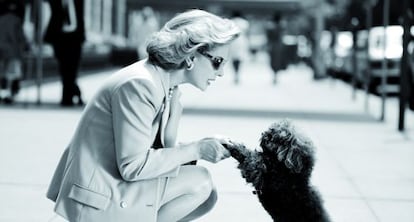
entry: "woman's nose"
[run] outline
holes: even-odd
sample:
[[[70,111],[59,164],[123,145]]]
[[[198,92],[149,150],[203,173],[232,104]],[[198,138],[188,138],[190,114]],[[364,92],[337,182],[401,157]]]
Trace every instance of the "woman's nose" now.
[[[219,69],[218,71],[217,69],[216,75],[220,77],[223,77],[224,76],[224,72],[223,69]]]

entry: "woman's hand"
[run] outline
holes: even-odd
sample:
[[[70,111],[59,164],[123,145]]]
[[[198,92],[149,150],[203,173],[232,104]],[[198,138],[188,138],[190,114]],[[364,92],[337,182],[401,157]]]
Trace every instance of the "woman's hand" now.
[[[209,137],[211,138],[206,138],[199,140],[196,144],[199,152],[199,156],[200,158],[213,163],[216,163],[226,158],[230,157],[230,153],[229,152],[222,144],[224,144],[229,143],[229,139],[222,138],[218,137]]]

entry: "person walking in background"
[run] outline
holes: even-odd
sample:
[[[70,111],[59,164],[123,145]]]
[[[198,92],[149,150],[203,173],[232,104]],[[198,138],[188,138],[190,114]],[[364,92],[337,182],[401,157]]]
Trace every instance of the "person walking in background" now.
[[[134,222],[138,221],[153,222],[190,221],[203,215],[211,210],[217,199],[217,194],[208,171],[201,166],[186,164],[201,159],[214,163],[231,156],[223,145],[230,143],[228,139],[217,137],[208,137],[188,143],[176,143],[177,131],[182,111],[179,84],[190,84],[203,91],[219,77],[223,76],[224,62],[229,59],[229,45],[240,33],[238,27],[231,21],[202,10],[190,10],[177,15],[167,22],[161,30],[153,34],[147,45],[148,57],[121,69],[108,78],[85,108],[75,133],[68,147],[63,154],[52,179],[46,197],[56,202],[55,212],[72,222],[84,221],[93,222]]]
[[[267,28],[267,32],[268,48],[270,60],[270,65],[273,72],[273,84],[275,85],[277,82],[277,75],[279,71],[285,69],[284,58],[284,54],[283,50],[284,48],[283,41],[283,37],[285,33],[285,22],[280,14],[275,14],[272,21]]]
[[[6,104],[10,104],[14,102],[14,98],[20,89],[19,84],[23,76],[22,63],[24,54],[29,48],[29,46],[23,31],[23,25],[24,3],[21,1],[6,1],[2,0],[0,5],[2,6],[0,14],[0,28],[1,26],[0,38],[0,101]]]
[[[240,28],[241,32],[240,36],[231,44],[231,48],[230,55],[234,71],[234,84],[237,84],[236,85],[240,83],[240,68],[245,60],[247,60],[249,56],[249,41],[247,35],[247,34],[249,27],[249,22],[245,19],[244,19],[239,11],[234,11],[232,17],[232,21]]]
[[[83,101],[81,97],[81,91],[77,83],[77,79],[81,58],[82,50],[82,46],[85,39],[84,18],[84,4],[83,0],[47,0],[51,8],[51,17],[44,38],[45,42],[49,43],[53,46],[54,54],[58,64],[59,73],[61,77],[62,87],[62,95],[60,104],[63,106],[83,105]]]
[[[138,50],[138,55],[140,59],[147,57],[146,46],[146,41],[147,41],[149,36],[150,36],[155,32],[159,30],[159,23],[156,14],[152,8],[148,6],[146,6],[141,10],[139,23],[136,26],[136,32],[135,34],[137,38]]]

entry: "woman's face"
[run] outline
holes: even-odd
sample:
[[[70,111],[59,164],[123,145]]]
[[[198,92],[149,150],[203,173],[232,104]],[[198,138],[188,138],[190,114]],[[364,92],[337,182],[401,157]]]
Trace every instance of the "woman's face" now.
[[[188,72],[189,76],[188,82],[203,91],[205,91],[209,85],[215,81],[218,76],[220,77],[224,75],[223,71],[225,63],[228,61],[229,55],[229,45],[224,45],[218,47],[213,50],[203,53],[197,52],[194,59],[194,68]]]

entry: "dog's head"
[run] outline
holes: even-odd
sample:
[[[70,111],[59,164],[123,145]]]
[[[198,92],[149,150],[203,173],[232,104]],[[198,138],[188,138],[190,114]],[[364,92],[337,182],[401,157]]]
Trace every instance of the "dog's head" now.
[[[264,158],[268,158],[272,161],[277,161],[284,164],[287,168],[296,173],[305,173],[302,171],[308,171],[309,174],[312,169],[314,162],[314,146],[310,139],[295,130],[295,129],[291,122],[287,120],[282,120],[282,121],[272,124],[269,129],[262,133],[260,144],[263,150]]]

